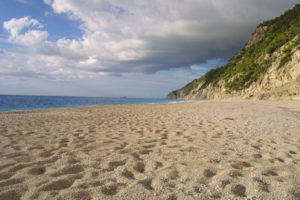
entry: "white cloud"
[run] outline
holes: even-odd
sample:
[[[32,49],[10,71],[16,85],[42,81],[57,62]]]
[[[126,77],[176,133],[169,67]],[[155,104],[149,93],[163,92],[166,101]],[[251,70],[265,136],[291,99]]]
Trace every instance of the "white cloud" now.
[[[20,44],[31,45],[35,45],[35,44],[40,42],[44,40],[48,37],[48,33],[45,31],[34,30],[30,30],[23,34],[21,34],[14,38],[13,41]]]
[[[43,28],[43,26],[35,19],[33,19],[27,16],[19,19],[13,18],[9,21],[5,21],[3,25],[4,29],[5,29],[10,32],[10,35],[8,40],[11,42],[17,43],[30,46],[30,45],[34,45],[44,40],[48,37],[48,35],[47,31],[35,30],[27,30],[27,32],[20,34],[21,31],[25,28],[33,28],[31,27]]]
[[[4,22],[3,27],[10,32],[11,36],[9,37],[16,37],[21,30],[25,27],[40,25],[38,21],[27,16],[19,19],[13,18],[11,20]]]
[[[83,33],[81,37],[76,39],[61,38],[56,41],[48,41],[48,31],[41,30],[42,26],[36,19],[28,17],[17,19],[13,18],[2,25],[10,34],[8,41],[28,46],[28,55],[35,58],[26,65],[43,66],[36,71],[52,76],[64,76],[74,78],[81,78],[102,75],[110,75],[139,72],[147,74],[174,68],[185,68],[195,70],[202,70],[201,64],[213,59],[227,59],[243,46],[248,39],[257,24],[264,20],[277,16],[296,2],[292,1],[268,0],[250,0],[241,2],[240,0],[185,0],[153,0],[149,1],[131,0],[89,0],[44,0],[45,3],[52,7],[54,14],[65,14],[72,20],[79,21]],[[30,59],[28,57],[24,57],[25,62]]]

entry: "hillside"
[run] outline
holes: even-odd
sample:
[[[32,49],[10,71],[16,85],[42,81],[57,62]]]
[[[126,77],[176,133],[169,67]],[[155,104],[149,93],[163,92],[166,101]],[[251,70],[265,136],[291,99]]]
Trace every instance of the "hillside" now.
[[[167,98],[174,99],[221,99],[235,97],[263,99],[300,99],[300,3],[293,8],[282,15],[272,20],[263,23],[259,25],[253,34],[247,45],[224,66],[211,70],[201,77],[192,81],[182,88],[168,94]]]

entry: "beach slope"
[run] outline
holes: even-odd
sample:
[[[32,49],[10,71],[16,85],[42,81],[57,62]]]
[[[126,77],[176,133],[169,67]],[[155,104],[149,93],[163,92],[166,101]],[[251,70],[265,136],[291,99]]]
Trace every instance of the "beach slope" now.
[[[234,101],[200,101],[171,104],[98,106],[79,108],[50,109],[34,111],[0,112],[0,200],[31,199],[83,200],[92,199],[200,199],[300,199],[300,102]]]

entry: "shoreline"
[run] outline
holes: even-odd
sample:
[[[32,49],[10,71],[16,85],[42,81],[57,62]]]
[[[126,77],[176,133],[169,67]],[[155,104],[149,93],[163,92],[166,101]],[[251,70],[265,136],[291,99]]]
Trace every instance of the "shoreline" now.
[[[155,104],[131,104],[48,109],[25,111],[0,112],[0,199],[64,199],[68,200],[85,199],[189,199],[276,199],[297,199],[300,192],[300,144],[300,104],[294,101],[284,102],[256,101],[190,101],[181,103]]]
[[[40,111],[51,109],[60,109],[77,108],[84,108],[88,107],[103,106],[112,106],[117,105],[115,106],[124,105],[147,105],[164,104],[171,104],[182,103],[192,101],[194,100],[180,100],[178,101],[174,100],[174,102],[165,102],[159,103],[161,102],[155,103],[129,103],[111,104],[103,105],[99,104],[91,105],[70,106],[64,107],[58,107],[40,108],[27,109],[23,110],[21,109],[15,110],[1,111],[0,109],[0,113],[15,112],[20,112],[33,111],[37,111],[42,110]]]
[[[271,103],[279,103],[277,104],[284,103],[289,103],[293,104],[294,103],[299,103],[300,105],[300,100],[266,100],[246,99],[229,99],[207,100],[187,99],[177,99],[182,101],[173,102],[157,103],[144,103],[136,104],[132,103],[126,104],[118,104],[98,105],[89,105],[83,106],[85,105],[80,106],[62,107],[42,108],[31,109],[25,110],[14,110],[4,111],[0,111],[0,115],[2,113],[24,112],[32,112],[37,111],[35,112],[60,109],[85,108],[99,107],[106,106],[114,106],[139,105],[163,105],[174,104],[183,103],[202,102],[228,102],[232,103],[237,102],[257,102],[264,103],[262,102]]]

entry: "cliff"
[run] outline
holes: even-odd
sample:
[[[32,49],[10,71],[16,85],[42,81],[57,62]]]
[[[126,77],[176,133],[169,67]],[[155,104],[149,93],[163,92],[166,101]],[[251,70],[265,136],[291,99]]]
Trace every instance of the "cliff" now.
[[[211,70],[199,78],[192,81],[182,88],[168,94],[167,98],[174,99],[220,99],[236,97],[262,99],[300,99],[300,5],[296,5],[292,10],[289,10],[279,17],[261,24],[256,29],[246,46],[236,55],[231,59],[227,65]]]

